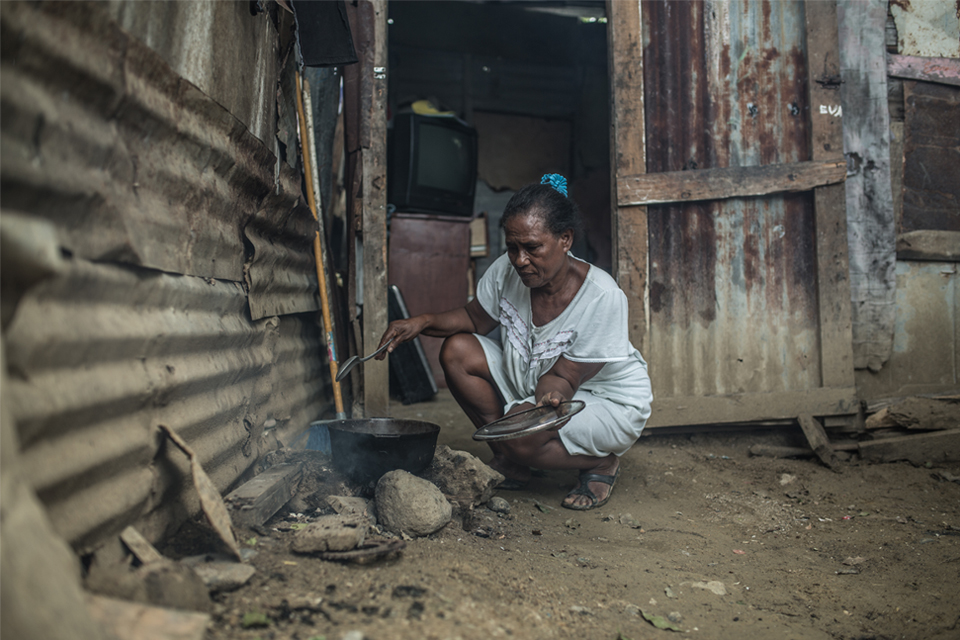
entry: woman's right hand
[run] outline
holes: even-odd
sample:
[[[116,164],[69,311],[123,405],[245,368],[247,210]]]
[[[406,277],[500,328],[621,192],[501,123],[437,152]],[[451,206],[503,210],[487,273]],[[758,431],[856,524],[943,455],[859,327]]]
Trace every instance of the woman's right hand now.
[[[398,320],[391,322],[381,338],[378,348],[391,341],[392,342],[386,350],[375,357],[376,360],[382,360],[400,344],[411,340],[420,335],[428,323],[426,315],[421,315],[410,318]]]

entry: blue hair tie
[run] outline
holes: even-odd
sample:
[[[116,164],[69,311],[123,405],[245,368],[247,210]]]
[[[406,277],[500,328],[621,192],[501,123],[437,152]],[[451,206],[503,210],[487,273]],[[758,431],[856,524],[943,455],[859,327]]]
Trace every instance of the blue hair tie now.
[[[542,176],[540,184],[544,185],[545,184],[550,186],[565,197],[568,197],[567,188],[567,181],[561,174],[546,174]]]

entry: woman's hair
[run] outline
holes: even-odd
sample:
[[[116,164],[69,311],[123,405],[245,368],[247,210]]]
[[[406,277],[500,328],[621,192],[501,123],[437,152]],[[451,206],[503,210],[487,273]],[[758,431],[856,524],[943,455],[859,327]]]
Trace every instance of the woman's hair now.
[[[572,231],[575,238],[582,233],[582,222],[577,205],[556,187],[556,179],[550,183],[530,184],[522,188],[511,197],[504,209],[499,225],[503,229],[508,221],[520,215],[529,214],[540,215],[547,229],[556,237],[568,230]],[[566,185],[564,180],[562,186],[566,191]],[[549,176],[544,176],[545,182]]]

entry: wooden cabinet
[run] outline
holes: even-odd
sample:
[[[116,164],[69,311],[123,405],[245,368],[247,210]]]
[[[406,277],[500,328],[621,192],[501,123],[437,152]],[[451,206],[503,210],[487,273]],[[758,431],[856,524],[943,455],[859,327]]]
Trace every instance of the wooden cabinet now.
[[[400,288],[411,316],[428,312],[442,312],[465,305],[468,299],[468,278],[471,243],[470,218],[410,213],[395,213],[391,218],[389,234],[388,282]],[[421,336],[421,342],[438,386],[447,387],[439,362],[439,353],[443,339]]]

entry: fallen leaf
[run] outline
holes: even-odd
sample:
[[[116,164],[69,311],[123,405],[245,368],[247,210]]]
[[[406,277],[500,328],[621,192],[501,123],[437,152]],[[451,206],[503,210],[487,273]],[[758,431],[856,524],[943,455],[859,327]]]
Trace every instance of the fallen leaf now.
[[[662,616],[652,615],[641,609],[641,615],[656,628],[664,630],[681,631],[679,627]]]
[[[244,614],[240,625],[244,628],[256,628],[269,626],[270,622],[269,618],[265,614],[258,612],[249,612]]]

